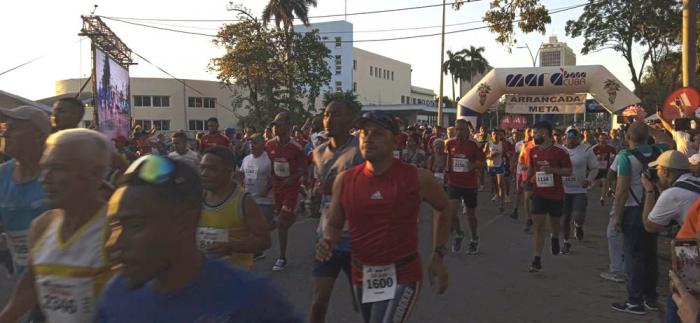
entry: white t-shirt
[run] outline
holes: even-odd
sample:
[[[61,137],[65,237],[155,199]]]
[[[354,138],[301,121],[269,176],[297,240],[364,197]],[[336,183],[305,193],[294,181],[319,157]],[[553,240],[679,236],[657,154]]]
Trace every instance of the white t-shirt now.
[[[673,130],[675,131],[671,131],[672,137],[676,144],[676,150],[684,154],[688,157],[693,155],[698,152],[689,146],[690,142],[690,136],[687,132],[681,131],[677,131]]]
[[[487,143],[489,147],[489,151],[493,157],[487,158],[487,166],[490,167],[498,167],[502,165],[503,163],[503,145],[501,142],[497,143],[497,144],[491,141]]]
[[[252,153],[244,158],[241,165],[241,170],[244,174],[245,189],[254,199],[258,205],[272,205],[274,202],[272,197],[271,182],[272,178],[271,169],[271,162],[266,152],[264,152],[256,158]],[[261,195],[267,191],[267,195]]]
[[[593,179],[588,177],[597,175],[598,165],[599,167],[598,160],[589,145],[580,144],[572,149],[565,146],[564,148],[569,154],[572,165],[572,176],[561,177],[566,194],[576,194],[587,193],[587,188],[583,188],[582,183],[585,179],[589,179],[589,182],[593,183]]]
[[[182,155],[175,151],[168,154],[168,157],[174,160],[178,160],[183,162],[192,167],[199,173],[200,163],[201,159],[198,153],[189,149],[188,149],[186,153]]]
[[[661,192],[661,193],[653,208],[650,212],[648,217],[650,221],[656,224],[664,226],[669,225],[670,221],[674,220],[679,224],[683,224],[684,221],[691,206],[700,196],[698,193],[678,187],[671,187]],[[677,181],[690,180],[696,182],[700,182],[700,178],[694,177],[690,174],[682,174]]]

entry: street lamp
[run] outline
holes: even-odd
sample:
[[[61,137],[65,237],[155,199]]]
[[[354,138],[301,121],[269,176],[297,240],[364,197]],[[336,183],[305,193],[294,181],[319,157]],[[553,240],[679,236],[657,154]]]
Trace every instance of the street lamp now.
[[[529,46],[527,45],[529,44],[525,44],[525,46],[518,46],[515,48],[523,49],[527,49],[531,57],[532,61],[533,67],[536,67],[536,60],[540,52],[541,44],[534,56],[533,55]]]

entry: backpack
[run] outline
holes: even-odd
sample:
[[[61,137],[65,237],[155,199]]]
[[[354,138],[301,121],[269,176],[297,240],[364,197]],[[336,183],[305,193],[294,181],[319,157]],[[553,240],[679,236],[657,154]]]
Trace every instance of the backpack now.
[[[672,187],[676,187],[700,194],[700,182],[695,181],[687,179],[686,180],[680,181],[675,181],[677,182],[672,185]]]
[[[660,156],[662,152],[659,148],[655,146],[651,146],[652,152],[650,156],[645,156],[640,152],[636,149],[631,150],[627,151],[640,162],[642,166],[642,170],[640,176],[648,169],[648,164],[653,161],[654,161]],[[642,202],[645,198],[645,194],[643,191],[641,201],[636,195],[630,186],[629,191],[635,201],[639,206],[643,206]],[[630,165],[631,167],[631,160]],[[629,156],[628,159],[629,162]]]

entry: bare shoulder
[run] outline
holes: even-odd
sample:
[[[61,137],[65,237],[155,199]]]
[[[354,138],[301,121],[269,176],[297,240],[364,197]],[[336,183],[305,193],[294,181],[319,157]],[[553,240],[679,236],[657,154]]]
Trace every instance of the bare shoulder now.
[[[434,176],[435,176],[433,173],[426,169],[422,168],[418,168],[417,170],[419,183],[422,184],[432,180],[433,181],[435,180]]]
[[[45,212],[33,220],[29,231],[30,241],[36,241],[40,237],[41,237],[48,227],[54,220],[54,219],[62,214],[62,211],[59,209],[52,209]]]

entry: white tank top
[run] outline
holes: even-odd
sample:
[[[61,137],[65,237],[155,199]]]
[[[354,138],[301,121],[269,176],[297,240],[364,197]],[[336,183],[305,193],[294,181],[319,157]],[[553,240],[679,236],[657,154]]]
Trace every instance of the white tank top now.
[[[503,161],[503,144],[501,143],[496,144],[491,141],[488,142],[489,148],[489,150],[492,155],[498,154],[498,156],[496,157],[492,157],[487,159],[487,167],[497,167],[502,165]]]
[[[81,323],[94,321],[96,310],[97,297],[101,288],[111,276],[104,248],[107,235],[106,206],[98,212],[66,241],[62,241],[59,235],[63,222],[64,214],[62,210],[53,210],[49,212],[58,212],[32,249],[32,264],[36,279],[36,287],[40,307],[45,315],[48,322],[56,323],[71,322]]]

